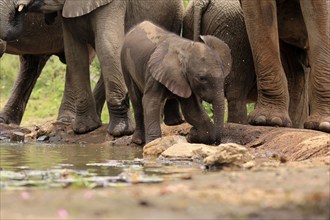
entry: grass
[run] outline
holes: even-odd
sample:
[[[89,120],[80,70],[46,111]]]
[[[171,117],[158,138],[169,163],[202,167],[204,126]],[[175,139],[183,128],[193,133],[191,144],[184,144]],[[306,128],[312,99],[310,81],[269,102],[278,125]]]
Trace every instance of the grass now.
[[[36,124],[42,124],[48,121],[54,121],[57,117],[58,110],[60,106],[64,89],[65,75],[65,70],[66,66],[60,62],[56,56],[52,56],[43,70],[33,90],[26,108],[26,110],[21,123],[22,126],[28,126]],[[2,110],[8,99],[19,69],[19,60],[18,56],[5,54],[0,60],[0,108]],[[94,87],[99,77],[99,69],[97,60],[93,62],[91,69],[91,83]],[[104,123],[108,123],[109,118],[105,107],[102,113],[102,120]]]

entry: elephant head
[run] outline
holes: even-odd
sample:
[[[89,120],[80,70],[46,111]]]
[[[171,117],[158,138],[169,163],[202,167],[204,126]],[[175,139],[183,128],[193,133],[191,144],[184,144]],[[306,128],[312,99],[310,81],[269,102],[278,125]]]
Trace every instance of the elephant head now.
[[[208,36],[202,36],[203,43],[190,41],[176,37],[170,38],[159,45],[152,54],[149,61],[150,71],[153,77],[173,93],[182,98],[190,98],[192,94],[213,105],[214,113],[214,127],[216,142],[220,143],[220,136],[224,121],[224,80],[230,71],[232,62],[230,49],[225,43],[216,37]],[[198,114],[196,117],[200,117]]]
[[[82,16],[89,13],[99,7],[112,2],[114,0],[85,0],[78,4],[76,0],[0,0],[0,38],[7,41],[16,40],[24,30],[23,31],[24,14],[28,12],[41,12],[46,14],[55,12],[62,11],[62,16],[66,18],[70,18]]]

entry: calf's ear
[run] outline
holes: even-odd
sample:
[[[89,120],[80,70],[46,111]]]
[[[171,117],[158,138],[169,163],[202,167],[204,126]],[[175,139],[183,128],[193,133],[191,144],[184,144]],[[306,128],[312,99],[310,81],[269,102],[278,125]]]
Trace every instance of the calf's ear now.
[[[228,45],[223,41],[216,37],[209,35],[205,35],[207,36],[200,36],[201,40],[207,45],[211,48],[215,50],[219,56],[223,64],[224,73],[224,77],[225,77],[230,73],[232,65],[232,60],[231,51]]]
[[[192,92],[189,84],[186,78],[185,73],[185,66],[184,59],[182,59],[179,48],[180,44],[176,46],[171,45],[171,42],[165,40],[160,44],[158,45],[148,61],[148,68],[151,74],[156,80],[162,84],[173,93],[183,98],[187,98],[191,96]]]

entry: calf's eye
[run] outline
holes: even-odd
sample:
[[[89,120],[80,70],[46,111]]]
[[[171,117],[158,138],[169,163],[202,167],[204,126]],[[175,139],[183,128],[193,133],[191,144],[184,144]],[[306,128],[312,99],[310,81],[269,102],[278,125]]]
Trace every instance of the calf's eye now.
[[[203,76],[199,76],[199,81],[203,82],[207,82],[207,77]]]

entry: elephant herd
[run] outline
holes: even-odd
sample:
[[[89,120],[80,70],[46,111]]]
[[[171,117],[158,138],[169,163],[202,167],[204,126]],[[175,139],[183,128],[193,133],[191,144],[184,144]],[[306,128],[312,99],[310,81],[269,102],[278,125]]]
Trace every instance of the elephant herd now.
[[[38,77],[50,56],[57,55],[66,66],[66,77],[64,93],[57,120],[72,123],[75,133],[86,133],[101,126],[100,113],[105,102],[111,118],[107,130],[112,136],[133,135],[132,141],[138,144],[147,143],[160,136],[160,121],[163,114],[165,124],[171,125],[183,123],[182,113],[185,120],[193,126],[188,136],[189,141],[211,144],[220,143],[220,136],[223,126],[224,96],[228,103],[228,122],[260,125],[294,127],[318,130],[330,133],[330,16],[330,5],[328,0],[269,0],[265,1],[251,0],[191,0],[185,9],[182,0],[39,0],[0,0],[0,58],[3,53],[20,55],[20,70],[9,99],[0,114],[0,123],[20,124],[30,95]],[[101,69],[101,77],[93,92],[90,85],[89,64],[95,55],[99,58]],[[200,104],[202,100],[209,102],[214,106],[214,123],[210,120]],[[247,102],[255,102],[255,110],[248,115],[246,108]],[[133,105],[135,125],[132,120],[129,99]]]

